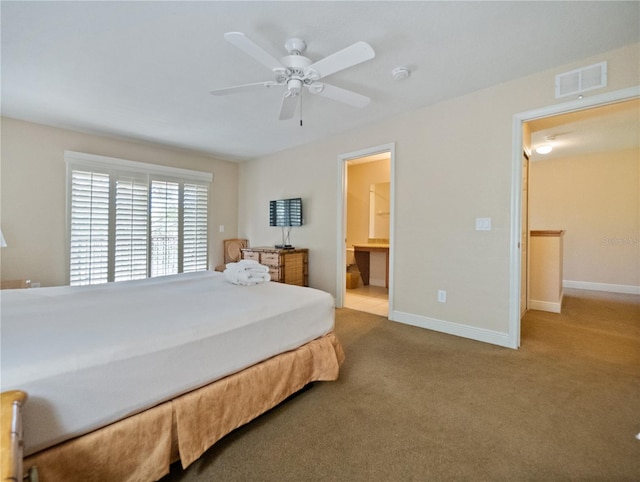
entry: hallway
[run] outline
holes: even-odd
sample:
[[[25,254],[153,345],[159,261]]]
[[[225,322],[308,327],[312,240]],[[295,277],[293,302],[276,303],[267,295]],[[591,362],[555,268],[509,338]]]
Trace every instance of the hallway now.
[[[597,362],[619,364],[623,366],[640,366],[640,295],[573,289],[565,289],[561,314],[533,310],[529,310],[522,319],[522,329],[521,350],[536,349],[549,352],[561,350],[565,353]]]

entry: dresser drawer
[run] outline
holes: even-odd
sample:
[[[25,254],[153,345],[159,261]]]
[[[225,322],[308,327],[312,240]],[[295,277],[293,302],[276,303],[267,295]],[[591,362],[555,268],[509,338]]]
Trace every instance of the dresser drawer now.
[[[243,251],[243,259],[246,259],[260,261],[260,254],[259,252],[249,251]]]
[[[283,280],[281,280],[280,269],[270,267],[269,269],[269,273],[271,281],[275,281],[280,282]]]
[[[277,253],[262,253],[261,258],[261,264],[271,267],[275,267],[279,266],[280,262],[280,255]]]

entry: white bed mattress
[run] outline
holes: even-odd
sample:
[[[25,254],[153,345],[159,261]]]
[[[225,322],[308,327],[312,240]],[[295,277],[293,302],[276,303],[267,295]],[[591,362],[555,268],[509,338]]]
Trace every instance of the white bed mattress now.
[[[334,301],[330,294],[317,290],[275,283],[241,286],[228,283],[222,274],[210,271],[86,287],[64,287],[0,291],[1,315],[1,390],[18,389],[28,392],[29,398],[24,410],[25,456],[65,440],[85,433],[238,371],[275,355],[298,347],[331,331],[334,323]]]

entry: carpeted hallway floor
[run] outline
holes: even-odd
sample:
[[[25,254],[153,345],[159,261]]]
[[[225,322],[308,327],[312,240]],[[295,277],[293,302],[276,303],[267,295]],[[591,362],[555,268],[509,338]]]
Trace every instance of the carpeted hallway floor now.
[[[511,350],[388,321],[383,317],[345,309],[336,311],[336,332],[344,346],[347,357],[337,382],[319,383],[223,439],[185,471],[175,465],[164,481],[406,481],[410,480],[537,481],[570,480],[589,481],[640,481],[640,392],[640,296],[567,290],[561,315],[530,310],[522,321],[522,348]]]

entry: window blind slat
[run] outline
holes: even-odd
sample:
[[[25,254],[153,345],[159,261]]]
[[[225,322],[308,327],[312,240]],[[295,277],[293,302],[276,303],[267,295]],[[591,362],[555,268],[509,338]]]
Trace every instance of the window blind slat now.
[[[103,283],[107,281],[108,259],[109,190],[109,174],[83,171],[73,171],[71,178],[71,206],[72,218],[70,238],[70,284],[79,285]]]
[[[178,273],[179,242],[179,184],[174,182],[159,181],[153,180],[151,186],[151,277]]]
[[[185,183],[184,186],[184,198],[183,207],[184,211],[183,244],[183,272],[188,272],[202,270],[207,268],[207,210],[208,190],[206,185]]]
[[[116,181],[115,218],[115,252],[114,281],[141,279],[147,277],[147,244],[148,236],[147,232],[148,216],[148,184],[145,180],[137,179],[133,177],[121,177]]]

